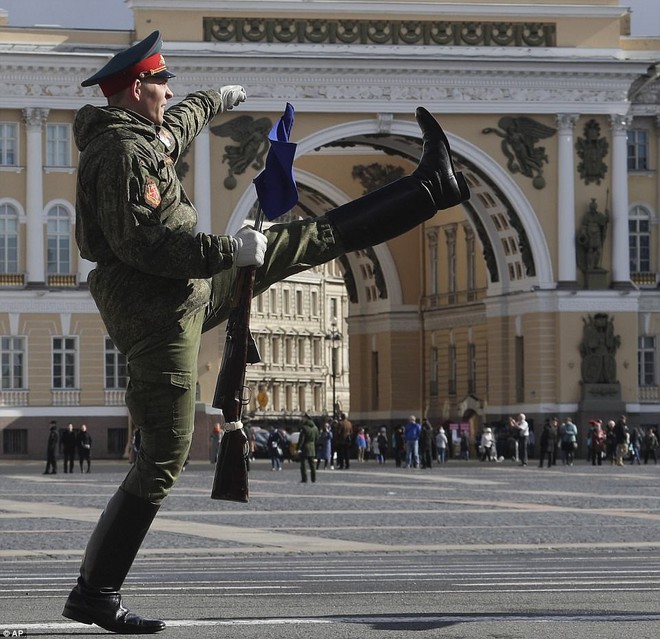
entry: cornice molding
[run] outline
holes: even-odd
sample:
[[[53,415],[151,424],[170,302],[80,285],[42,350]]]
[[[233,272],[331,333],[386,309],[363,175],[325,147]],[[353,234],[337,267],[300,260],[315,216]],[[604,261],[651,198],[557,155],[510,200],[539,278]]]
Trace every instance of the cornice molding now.
[[[550,13],[556,17],[621,18],[629,13],[628,8],[624,6],[614,6],[592,5],[585,0],[583,4],[572,5],[564,4],[503,4],[481,3],[475,4],[435,2],[390,2],[386,0],[361,1],[357,0],[227,0],[222,3],[221,10],[225,13],[255,14],[259,12],[279,15],[356,15],[360,14],[381,16],[385,14],[402,15],[408,17],[466,16],[473,17],[489,16],[513,18],[528,17],[547,17]],[[178,0],[126,0],[127,6],[133,10],[162,10],[188,12],[192,10],[217,12],[219,3],[215,0],[196,0],[193,7]]]
[[[26,291],[22,290],[3,290],[0,299],[0,313],[10,313],[40,315],[67,314],[87,314],[98,315],[98,310],[89,292],[85,291],[51,291],[47,289]]]
[[[488,297],[484,301],[487,317],[509,317],[543,313],[560,313],[564,312],[581,313],[592,313],[601,312],[606,309],[610,312],[626,312],[639,313],[640,296],[639,292],[626,290],[622,291],[606,290],[600,291],[589,291],[585,290],[573,291],[555,290],[551,291],[539,291],[511,296]]]
[[[491,113],[511,112],[605,114],[620,114],[628,111],[627,92],[636,73],[618,64],[609,71],[601,69],[588,72],[584,67],[543,69],[537,65],[491,65],[477,67],[469,60],[447,64],[420,63],[413,69],[406,63],[378,60],[343,61],[339,64],[328,60],[275,60],[257,57],[242,61],[242,66],[223,71],[222,84],[242,84],[248,88],[249,106],[252,111],[267,111],[280,108],[283,100],[295,101],[298,111],[326,112],[331,102],[333,111],[408,113],[421,102],[436,112]],[[86,102],[104,103],[103,97],[80,88],[80,80],[94,70],[76,59],[67,64],[64,58],[52,62],[40,56],[38,60],[16,60],[10,55],[0,55],[0,88],[4,108],[46,107],[53,109],[76,109]],[[175,93],[181,97],[192,91],[218,85],[218,67],[228,68],[221,57],[214,64],[206,57],[200,65],[192,66],[187,56],[178,59],[170,57],[170,66],[177,69],[177,79],[172,83]]]

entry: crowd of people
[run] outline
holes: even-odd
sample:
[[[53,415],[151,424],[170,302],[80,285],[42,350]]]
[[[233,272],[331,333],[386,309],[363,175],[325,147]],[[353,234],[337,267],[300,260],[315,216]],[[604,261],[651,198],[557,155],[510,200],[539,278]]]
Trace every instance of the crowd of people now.
[[[498,428],[487,426],[470,441],[469,433],[450,429],[445,425],[433,426],[428,419],[419,420],[411,414],[405,423],[390,429],[384,425],[374,429],[354,426],[345,413],[341,413],[339,419],[322,421],[318,425],[309,420],[317,433],[308,433],[304,427],[299,431],[305,436],[301,443],[300,434],[292,435],[282,428],[271,427],[266,444],[273,471],[282,471],[284,462],[304,459],[310,473],[311,481],[315,481],[317,469],[350,469],[351,461],[360,464],[370,460],[380,465],[392,461],[396,467],[428,469],[435,464],[442,465],[450,459],[469,460],[471,450],[476,451],[476,457],[481,461],[501,462],[510,460],[525,466],[535,453],[535,434],[523,413],[509,419],[507,424]],[[593,465],[608,463],[613,465],[658,463],[658,449],[660,445],[656,428],[630,427],[624,414],[616,420],[589,419],[581,440],[577,426],[569,416],[560,421],[556,416],[546,419],[539,436],[538,463],[540,468],[561,465],[573,466],[582,440],[584,458]],[[53,419],[48,434],[45,474],[56,474],[58,455],[62,458],[64,473],[73,473],[76,456],[79,463],[80,472],[90,472],[92,439],[84,423],[76,430],[71,422],[60,433]],[[209,449],[211,463],[215,463],[223,430],[217,422],[211,431]],[[135,457],[140,447],[140,433],[137,429],[131,442]],[[253,432],[250,437],[252,458],[255,452],[255,440]]]
[[[658,462],[657,450],[659,445],[656,428],[629,427],[625,414],[614,420],[591,419],[582,433],[571,417],[547,419],[541,428],[535,431],[523,413],[508,419],[504,424],[488,425],[471,439],[468,431],[450,428],[448,424],[433,426],[428,419],[419,420],[411,414],[405,424],[389,428],[385,425],[370,429],[354,425],[343,412],[338,419],[322,421],[317,427],[318,435],[315,441],[315,469],[349,469],[352,463],[374,462],[380,465],[393,462],[395,467],[426,469],[446,463],[449,459],[470,460],[472,451],[476,451],[476,460],[502,463],[507,460],[526,466],[537,454],[539,468],[559,465],[572,466],[579,454],[594,465],[609,463],[616,465]],[[300,445],[285,429],[271,428],[268,440],[268,449],[273,471],[283,470],[283,462],[294,458]]]

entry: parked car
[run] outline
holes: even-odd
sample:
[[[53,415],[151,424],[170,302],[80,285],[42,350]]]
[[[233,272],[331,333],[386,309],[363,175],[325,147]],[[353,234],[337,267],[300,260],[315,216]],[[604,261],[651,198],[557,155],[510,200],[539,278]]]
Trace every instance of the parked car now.
[[[270,456],[268,446],[268,440],[270,433],[268,430],[256,427],[250,427],[255,437],[254,444],[254,454],[255,458],[269,458]]]

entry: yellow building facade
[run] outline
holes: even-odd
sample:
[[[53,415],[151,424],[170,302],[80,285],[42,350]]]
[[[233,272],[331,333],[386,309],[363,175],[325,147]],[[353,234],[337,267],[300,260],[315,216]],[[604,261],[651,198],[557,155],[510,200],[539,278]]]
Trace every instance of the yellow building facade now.
[[[98,442],[98,456],[122,455],[128,435],[128,417],[123,403],[124,363],[108,338],[84,283],[92,265],[79,258],[73,240],[77,153],[70,134],[76,110],[86,103],[104,104],[100,92],[79,85],[117,51],[160,29],[176,98],[196,89],[242,83],[249,101],[219,119],[197,138],[178,170],[198,210],[201,231],[231,234],[253,215],[256,198],[252,181],[263,165],[266,132],[290,101],[297,111],[292,137],[298,144],[295,168],[301,198],[293,215],[318,215],[412,171],[422,149],[414,109],[424,104],[444,125],[456,163],[471,184],[470,202],[439,214],[418,229],[260,296],[253,308],[255,334],[265,349],[264,362],[248,372],[251,416],[328,412],[331,382],[339,383],[338,405],[349,410],[352,421],[370,427],[400,424],[411,413],[478,433],[485,423],[500,425],[510,416],[524,411],[537,434],[547,416],[572,416],[584,433],[589,418],[610,419],[626,412],[630,423],[647,427],[660,422],[658,339],[660,324],[659,280],[660,40],[628,36],[629,12],[615,0],[515,2],[228,1],[126,0],[134,15],[133,32],[0,27],[0,232],[0,328],[2,364],[0,411],[4,457],[43,455],[48,421],[86,423]],[[217,419],[210,407],[224,336],[220,329],[205,336],[202,348],[195,457],[206,456],[210,424]],[[341,333],[341,366],[331,373],[333,333]],[[291,315],[268,316],[288,291]]]

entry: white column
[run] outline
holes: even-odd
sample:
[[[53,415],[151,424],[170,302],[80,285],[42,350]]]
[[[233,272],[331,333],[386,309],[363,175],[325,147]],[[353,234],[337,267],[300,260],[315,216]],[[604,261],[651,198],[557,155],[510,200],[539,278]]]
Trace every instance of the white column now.
[[[194,144],[194,201],[195,207],[198,213],[198,220],[196,228],[197,232],[202,232],[208,234],[212,232],[211,197],[211,178],[210,137],[209,128],[205,127],[201,133],[196,137]]]
[[[627,141],[627,130],[629,123],[629,116],[617,114],[610,116],[612,131],[612,200],[611,221],[610,225],[612,241],[612,288],[631,288],[630,277],[628,212],[629,205],[628,198]]]
[[[24,108],[23,113],[27,136],[26,163],[26,215],[27,219],[26,230],[26,261],[27,285],[39,285],[45,282],[44,236],[43,213],[43,149],[42,136],[43,126],[47,119],[49,109],[35,108]]]
[[[574,138],[573,131],[578,118],[578,114],[557,114],[558,132],[558,189],[557,240],[558,245],[557,256],[557,279],[558,287],[575,288],[577,280],[576,270],[575,215],[575,177]]]

